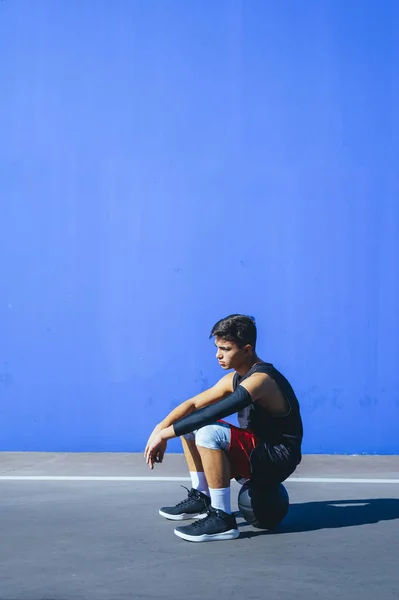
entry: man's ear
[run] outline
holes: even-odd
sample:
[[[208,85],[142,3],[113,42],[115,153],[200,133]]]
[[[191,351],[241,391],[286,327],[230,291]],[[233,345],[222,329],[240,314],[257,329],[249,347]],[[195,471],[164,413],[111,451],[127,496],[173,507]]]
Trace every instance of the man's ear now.
[[[252,346],[249,344],[245,346],[244,349],[245,354],[248,354],[251,350],[252,352]]]

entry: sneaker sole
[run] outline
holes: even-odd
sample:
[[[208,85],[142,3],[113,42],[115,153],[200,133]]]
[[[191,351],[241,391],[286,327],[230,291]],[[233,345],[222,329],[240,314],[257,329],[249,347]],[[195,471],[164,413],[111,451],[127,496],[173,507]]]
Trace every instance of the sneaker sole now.
[[[178,521],[184,520],[201,519],[206,517],[207,516],[207,512],[194,514],[187,513],[183,513],[178,515],[174,515],[166,513],[160,510],[159,509],[159,514],[163,517],[169,520]]]
[[[233,529],[226,532],[214,534],[205,534],[198,536],[194,536],[188,535],[177,530],[174,530],[175,535],[187,541],[194,542],[200,542],[223,541],[236,539],[241,535],[238,529]]]

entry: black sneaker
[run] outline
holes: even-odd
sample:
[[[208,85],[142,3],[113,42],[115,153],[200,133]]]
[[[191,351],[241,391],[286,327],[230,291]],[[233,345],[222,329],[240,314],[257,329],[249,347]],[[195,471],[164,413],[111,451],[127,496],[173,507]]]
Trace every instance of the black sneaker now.
[[[240,534],[238,528],[235,516],[210,507],[207,514],[206,518],[195,522],[187,526],[177,528],[173,531],[177,536],[185,540],[193,542],[203,542],[234,539],[238,538]]]
[[[201,492],[193,488],[189,491],[186,487],[188,493],[188,497],[173,507],[163,507],[159,510],[159,514],[164,517],[171,520],[201,519],[207,516],[207,511],[211,502],[209,497]]]

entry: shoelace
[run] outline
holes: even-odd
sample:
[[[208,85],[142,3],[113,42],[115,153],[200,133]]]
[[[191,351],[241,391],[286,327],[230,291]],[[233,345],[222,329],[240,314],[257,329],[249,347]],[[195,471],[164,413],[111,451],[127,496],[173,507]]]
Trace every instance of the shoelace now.
[[[194,522],[191,527],[194,529],[198,529],[202,527],[204,527],[205,522],[209,522],[209,521],[214,519],[218,516],[217,511],[213,507],[209,507],[208,509],[207,507],[207,516],[204,518]]]
[[[185,489],[188,493],[188,498],[185,499],[177,504],[176,507],[181,507],[192,501],[194,493],[193,495],[191,492],[191,490],[190,490],[186,487],[182,485],[181,487]]]

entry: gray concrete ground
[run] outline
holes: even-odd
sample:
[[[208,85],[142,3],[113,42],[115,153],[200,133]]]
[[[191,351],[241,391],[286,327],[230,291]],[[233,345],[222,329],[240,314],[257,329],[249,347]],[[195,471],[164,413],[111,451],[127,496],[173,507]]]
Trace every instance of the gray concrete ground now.
[[[295,600],[326,599],[398,600],[399,593],[399,483],[378,484],[287,481],[286,485],[291,499],[290,512],[278,530],[272,533],[253,529],[239,517],[241,536],[235,541],[200,544],[187,543],[173,535],[174,524],[159,517],[157,511],[160,505],[173,503],[183,497],[180,483],[172,481],[67,481],[7,480],[0,477],[0,600],[73,600],[182,599],[226,598]],[[22,454],[0,454],[0,472],[6,476],[64,475],[99,476],[149,476],[140,456],[119,454],[111,455]],[[295,475],[299,477],[330,477],[399,479],[399,457],[305,457],[303,464]],[[186,476],[181,456],[168,455],[164,465],[158,467],[155,476]],[[233,484],[234,509],[239,487]]]

